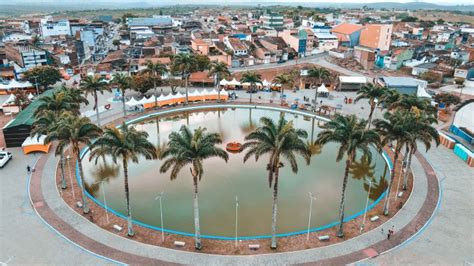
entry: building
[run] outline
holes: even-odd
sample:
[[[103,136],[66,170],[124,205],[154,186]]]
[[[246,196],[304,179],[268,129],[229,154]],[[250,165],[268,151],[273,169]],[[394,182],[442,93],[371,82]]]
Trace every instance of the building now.
[[[339,81],[337,90],[342,91],[357,91],[361,88],[367,84],[367,78],[363,76],[358,77],[354,76],[339,76]]]
[[[360,36],[363,28],[363,25],[344,23],[338,25],[331,30],[331,34],[332,33],[338,37],[340,45],[346,47],[351,47],[351,48],[356,46],[359,45]]]
[[[384,77],[379,77],[376,81],[378,84],[389,89],[395,90],[403,94],[414,94],[418,95],[419,90],[424,90],[427,85],[427,81],[406,77],[390,77],[382,76]]]
[[[291,30],[284,30],[281,35],[282,39],[301,56],[306,56],[311,54],[313,50],[314,42],[314,33],[309,29],[301,29],[299,30],[293,29]]]
[[[373,49],[377,49],[381,51],[388,51],[390,48],[392,31],[394,26],[391,24],[367,24],[364,29],[361,30],[359,45],[362,46]]]
[[[453,122],[449,130],[470,144],[474,144],[474,116],[472,115],[474,112],[474,100],[470,99],[472,100],[468,100],[455,108],[456,113],[455,113]]]
[[[283,15],[278,14],[269,12],[265,14],[260,18],[264,27],[270,27],[278,29],[280,29],[284,27],[284,19]]]
[[[353,54],[354,55],[354,59],[360,63],[366,71],[367,70],[371,69],[374,67],[376,56],[374,50],[367,48],[359,46],[355,46]]]
[[[48,52],[29,45],[19,45],[7,44],[5,48],[6,54],[7,59],[13,61],[22,68],[26,70],[38,66],[47,65],[51,63]]]
[[[321,51],[329,51],[333,49],[337,49],[339,44],[339,40],[338,40],[337,36],[334,35],[328,32],[315,32],[314,35],[314,42],[315,48]]]
[[[40,33],[43,38],[52,36],[71,35],[71,31],[69,21],[64,19],[55,21],[51,16],[48,16],[43,19],[42,20],[41,18],[39,30],[40,28]]]
[[[238,38],[233,38],[225,37],[224,39],[224,43],[228,49],[230,49],[233,53],[233,55],[238,56],[244,56],[248,55],[248,47],[241,42]]]
[[[154,16],[152,17],[145,17],[127,18],[127,25],[130,27],[138,27],[143,26],[150,27],[161,26],[166,27],[171,26],[173,25],[173,21],[171,17],[169,16]]]

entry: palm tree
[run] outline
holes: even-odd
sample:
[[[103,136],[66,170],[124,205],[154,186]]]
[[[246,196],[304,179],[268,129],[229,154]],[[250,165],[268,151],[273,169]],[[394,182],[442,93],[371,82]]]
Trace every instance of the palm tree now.
[[[68,145],[71,145],[73,153],[78,163],[81,182],[83,213],[89,213],[89,208],[85,192],[85,178],[82,163],[82,159],[80,155],[81,145],[90,146],[93,140],[101,135],[102,131],[99,127],[92,123],[88,117],[80,117],[66,112],[61,115],[58,121],[57,128],[53,131],[49,133],[45,140],[46,143],[57,140],[59,145],[62,149]]]
[[[394,103],[399,101],[402,96],[398,91],[388,89],[390,90],[386,90],[385,94],[380,98],[379,104],[388,109],[389,111],[393,109],[392,106]]]
[[[64,86],[62,87],[61,87],[60,91],[62,91],[69,97],[71,102],[74,103],[74,107],[76,106],[80,109],[80,104],[83,104],[88,105],[89,103],[86,97],[83,96],[81,90],[72,87],[68,87]],[[78,104],[79,104],[78,107],[77,104]]]
[[[380,148],[379,136],[375,130],[366,129],[367,121],[365,120],[358,121],[355,115],[346,116],[340,115],[336,115],[334,119],[324,125],[324,130],[318,134],[317,143],[324,145],[330,142],[340,143],[336,161],[341,161],[346,155],[346,163],[342,187],[339,214],[340,221],[337,233],[338,238],[344,236],[343,226],[344,224],[345,206],[345,192],[348,180],[348,177],[351,166],[357,156],[358,151],[362,152],[362,156],[366,156],[370,160],[372,154],[369,148],[370,144]]]
[[[410,130],[414,123],[414,118],[409,111],[403,110],[398,110],[393,113],[387,112],[384,115],[384,120],[380,119],[374,120],[374,124],[382,139],[381,141],[382,147],[396,140],[396,144],[394,154],[393,166],[391,170],[390,180],[387,192],[385,198],[384,211],[384,215],[389,215],[389,195],[395,178],[397,163],[401,148],[406,144],[408,140],[412,139],[411,132]]]
[[[131,86],[131,81],[132,81],[131,77],[124,73],[115,73],[113,76],[113,83],[117,85],[121,92],[122,96],[122,100],[123,112],[124,116],[126,116],[125,94],[126,89],[129,89]]]
[[[423,111],[428,115],[433,116],[435,119],[437,116],[437,111],[436,107],[432,106],[430,100],[426,98],[422,98],[417,96],[417,95],[412,94],[408,95],[406,94],[402,94],[399,99],[391,104],[391,109],[400,110],[414,111],[415,110]]]
[[[175,69],[181,73],[182,78],[186,79],[185,80],[186,104],[188,104],[188,79],[191,73],[195,71],[196,68],[198,63],[195,56],[189,54],[183,53],[179,54],[177,54],[173,59],[173,69]]]
[[[199,250],[202,248],[200,236],[200,225],[198,201],[198,181],[200,181],[204,173],[203,162],[207,158],[218,157],[228,162],[228,153],[215,145],[222,143],[221,137],[215,133],[207,133],[205,128],[199,128],[192,132],[188,127],[183,125],[178,132],[172,132],[169,136],[169,141],[167,146],[160,155],[160,159],[166,159],[160,169],[161,174],[171,169],[170,178],[172,180],[176,179],[178,174],[183,167],[190,165],[190,170],[193,181],[194,189],[194,214],[195,236],[195,248]]]
[[[313,85],[315,88],[315,111],[316,109],[318,93],[317,90],[317,86],[326,80],[330,78],[330,72],[326,69],[322,67],[319,68],[315,66],[314,66],[308,70],[308,74],[307,77],[313,80]]]
[[[104,132],[103,135],[94,142],[91,147],[90,159],[97,158],[106,155],[110,156],[115,164],[121,159],[123,168],[125,193],[127,210],[128,232],[128,236],[132,236],[134,235],[130,205],[130,195],[128,177],[128,162],[131,161],[135,163],[139,163],[139,156],[142,156],[149,160],[158,158],[154,145],[147,140],[148,133],[142,131],[138,131],[134,128],[123,123],[120,129],[113,127],[107,127]]]
[[[303,138],[307,138],[307,132],[303,130],[294,128],[292,121],[287,122],[282,115],[277,123],[265,116],[260,119],[262,126],[257,128],[256,130],[245,137],[246,142],[243,145],[242,149],[248,149],[244,157],[244,162],[248,160],[251,156],[255,156],[256,162],[263,154],[269,154],[270,158],[267,165],[269,185],[270,189],[273,183],[272,212],[272,231],[271,248],[276,250],[277,246],[276,236],[277,220],[277,204],[279,169],[284,166],[281,160],[286,159],[289,163],[293,172],[297,174],[298,166],[296,159],[296,154],[301,155],[309,165],[311,155]]]
[[[250,91],[249,89],[250,95],[250,103],[252,103],[252,95],[254,90],[256,90],[256,84],[261,84],[262,82],[261,78],[262,80],[261,74],[257,73],[259,72],[251,71],[245,71],[247,72],[243,73],[240,81],[243,83],[250,83]]]
[[[218,102],[220,102],[220,94],[219,83],[222,78],[225,78],[231,75],[231,74],[226,64],[221,62],[213,61],[210,66],[209,76],[213,76],[215,77],[217,92],[218,90]]]
[[[77,115],[80,114],[80,104],[77,99],[73,99],[70,94],[65,91],[58,90],[54,92],[51,96],[41,96],[38,100],[39,103],[37,108],[34,113],[35,117],[40,117],[42,112],[49,111],[53,111],[57,117],[60,113],[64,111],[68,111],[72,112]]]
[[[410,169],[412,156],[417,150],[418,146],[417,145],[418,142],[422,143],[425,147],[427,152],[431,148],[431,144],[434,139],[437,146],[440,144],[439,135],[438,131],[430,125],[434,122],[437,122],[437,120],[423,113],[420,115],[415,115],[414,119],[414,123],[411,125],[409,138],[406,144],[409,150],[408,157],[406,160],[406,165],[404,174],[403,179],[403,190],[407,190],[408,174],[408,170]],[[414,115],[411,112],[410,115]]]
[[[96,77],[89,75],[81,81],[80,86],[83,92],[85,93],[86,97],[90,94],[93,95],[94,101],[94,105],[93,110],[95,110],[96,111],[97,121],[98,126],[102,125],[101,124],[98,105],[98,98],[97,94],[99,93],[103,94],[104,90],[110,91],[105,81],[102,77]]]
[[[281,101],[283,101],[284,89],[285,87],[289,87],[290,88],[294,85],[294,81],[293,77],[286,73],[281,73],[274,77],[273,81],[271,81],[275,84],[280,84],[281,86],[281,93],[280,97]]]
[[[371,124],[373,114],[376,107],[381,98],[385,95],[387,89],[380,86],[369,83],[361,88],[357,93],[358,96],[355,98],[355,102],[356,102],[362,99],[368,99],[369,101],[370,107],[370,111],[367,124],[369,129]]]
[[[372,162],[367,156],[363,156],[358,160],[354,160],[350,168],[349,173],[352,177],[353,179],[360,180],[364,179],[366,177],[373,178],[375,173],[375,164],[372,164]]]
[[[158,78],[158,75],[161,79],[163,75],[167,73],[167,69],[166,66],[158,62],[156,63],[151,62],[153,61],[148,60],[146,64],[146,68],[145,71],[150,73],[152,74],[154,90],[155,104],[155,108],[158,107],[157,100],[157,95],[156,97],[157,91],[156,92],[157,89],[156,82]]]

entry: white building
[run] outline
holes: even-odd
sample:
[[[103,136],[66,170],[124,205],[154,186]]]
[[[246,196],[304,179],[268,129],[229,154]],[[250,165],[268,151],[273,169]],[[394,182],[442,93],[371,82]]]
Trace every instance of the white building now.
[[[67,35],[71,35],[71,31],[69,21],[67,20],[60,20],[56,21],[50,16],[48,16],[43,19],[41,19],[40,26],[40,31],[42,36],[45,37],[54,36]]]
[[[337,49],[338,45],[338,37],[330,33],[315,32],[314,35],[315,48],[321,51],[329,51],[333,49]]]

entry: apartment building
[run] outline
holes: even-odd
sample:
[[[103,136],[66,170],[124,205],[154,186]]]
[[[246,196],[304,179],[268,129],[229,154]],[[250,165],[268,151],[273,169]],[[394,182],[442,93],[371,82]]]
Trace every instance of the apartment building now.
[[[333,49],[337,49],[339,44],[339,40],[338,40],[337,36],[334,35],[330,33],[322,32],[318,32],[314,33],[314,39],[315,49],[317,49],[321,51],[329,51]]]
[[[377,49],[381,51],[388,51],[390,48],[392,31],[393,31],[393,24],[367,24],[364,29],[361,30],[359,45],[362,46],[373,49]]]
[[[331,33],[338,37],[339,43],[341,46],[354,48],[352,47],[359,45],[359,41],[361,32],[363,28],[363,26],[362,25],[346,23],[342,23],[331,29]]]
[[[284,19],[283,15],[278,14],[269,12],[261,16],[261,18],[260,18],[264,27],[268,27],[275,28],[280,29],[278,28],[283,28],[284,24]]]
[[[306,56],[311,54],[313,50],[314,42],[314,33],[309,29],[301,29],[299,30],[294,29],[290,30],[284,30],[281,34],[281,38],[292,48],[301,56]]]
[[[50,16],[48,16],[43,19],[42,20],[41,18],[39,30],[40,28],[40,33],[43,38],[52,36],[71,35],[71,31],[69,21],[64,19],[62,20],[55,20]]]
[[[7,44],[5,47],[6,56],[8,60],[13,61],[22,68],[26,70],[38,66],[46,65],[50,64],[50,60],[48,52],[34,47],[29,45],[19,45]]]

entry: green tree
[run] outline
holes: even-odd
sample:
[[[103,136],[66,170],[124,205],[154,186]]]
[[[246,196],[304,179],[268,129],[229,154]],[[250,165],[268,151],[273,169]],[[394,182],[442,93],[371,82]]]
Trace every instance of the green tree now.
[[[249,91],[250,93],[250,103],[252,103],[252,97],[253,91],[257,90],[256,85],[258,84],[262,84],[262,79],[261,74],[255,71],[247,71],[243,73],[240,81],[243,83],[250,83]]]
[[[397,110],[402,110],[418,112],[424,112],[428,115],[433,116],[435,119],[437,116],[437,108],[431,105],[431,101],[426,98],[419,97],[413,94],[407,95],[409,94],[402,94],[397,101],[391,104],[390,108]]]
[[[83,213],[89,213],[89,207],[85,193],[85,178],[82,163],[82,159],[80,155],[81,145],[90,146],[93,140],[97,138],[101,135],[102,131],[99,127],[92,123],[89,118],[76,116],[67,112],[62,114],[54,131],[50,132],[47,136],[45,140],[46,143],[57,140],[58,142],[58,146],[65,147],[71,145],[73,154],[78,163],[82,194]]]
[[[317,89],[320,84],[330,78],[330,72],[326,69],[322,67],[318,67],[314,66],[308,70],[308,74],[307,77],[313,81],[312,84],[315,89],[315,102],[314,106],[316,111],[317,100],[318,94]]]
[[[368,128],[370,128],[374,111],[377,105],[384,96],[386,93],[387,89],[380,86],[369,83],[361,88],[357,93],[358,96],[355,98],[355,102],[356,102],[362,99],[368,99],[370,106],[370,112],[368,118]]]
[[[310,152],[303,138],[307,138],[307,132],[303,130],[294,128],[292,121],[287,122],[282,115],[277,123],[269,118],[263,117],[260,120],[262,126],[257,128],[256,130],[245,137],[246,142],[243,145],[243,150],[248,149],[244,157],[244,162],[248,160],[251,156],[255,156],[256,162],[264,154],[270,154],[269,161],[267,165],[269,185],[270,189],[273,184],[272,211],[272,231],[271,248],[276,250],[277,246],[276,234],[277,228],[277,201],[278,191],[279,171],[283,166],[282,159],[288,161],[294,174],[298,172],[298,165],[296,159],[297,154],[303,157],[308,165],[310,162]]]
[[[46,90],[48,86],[52,85],[61,80],[62,76],[58,70],[54,67],[48,66],[37,66],[29,70],[24,73],[24,77],[31,83],[35,85],[36,84]]]
[[[443,103],[446,105],[446,110],[449,110],[449,107],[452,105],[456,105],[460,103],[461,102],[461,98],[459,96],[449,93],[437,93],[433,98],[434,101],[438,103],[438,104]]]
[[[132,126],[128,126],[124,122],[120,128],[112,127],[107,127],[102,136],[95,141],[91,146],[90,160],[104,156],[109,156],[116,165],[118,160],[122,161],[126,202],[127,210],[128,232],[128,236],[132,236],[134,235],[130,205],[130,194],[128,178],[128,165],[129,161],[136,163],[138,163],[141,155],[147,160],[156,159],[157,155],[155,147],[147,139],[148,133],[142,131],[138,131]]]
[[[143,72],[145,73],[140,73],[133,76],[131,86],[132,84],[132,89],[138,92],[142,95],[143,95],[147,92],[154,87],[154,80],[153,76],[149,73]]]
[[[159,63],[154,63],[151,61],[147,61],[146,63],[146,67],[145,71],[150,73],[152,77],[153,81],[154,94],[155,102],[155,107],[158,107],[157,98],[157,88],[156,83],[158,79],[162,80],[163,75],[167,74],[167,70],[166,66],[158,62]]]
[[[126,115],[125,95],[126,90],[131,88],[131,86],[132,80],[130,76],[124,73],[115,73],[113,76],[112,82],[120,89],[122,97],[121,97],[123,109],[123,113],[125,117]]]
[[[395,178],[399,155],[402,148],[407,142],[411,138],[411,134],[410,129],[413,125],[414,121],[412,115],[410,115],[410,111],[404,110],[398,110],[393,113],[387,112],[384,115],[384,119],[378,119],[374,120],[374,124],[377,130],[381,137],[382,147],[386,145],[395,141],[396,143],[394,153],[393,166],[391,170],[390,180],[387,192],[385,198],[384,209],[383,211],[384,215],[389,215],[389,205],[390,197],[389,197]]]
[[[369,161],[372,155],[370,149],[370,145],[375,145],[376,147],[380,147],[380,139],[378,134],[375,130],[367,129],[367,120],[361,120],[359,122],[355,115],[345,116],[337,114],[334,119],[324,125],[324,130],[319,133],[316,142],[317,143],[324,145],[330,142],[338,143],[340,145],[337,155],[336,161],[339,161],[346,157],[346,162],[342,186],[341,197],[339,211],[339,227],[337,231],[337,237],[344,237],[344,230],[343,230],[345,211],[345,193],[350,169],[357,156],[358,151],[362,152],[362,156],[366,156]]]
[[[115,47],[116,45],[117,50],[120,50],[120,45],[121,43],[119,39],[116,39],[112,41],[112,43]]]
[[[281,89],[280,93],[281,93],[280,97],[283,102],[284,88],[287,87],[290,89],[292,88],[294,84],[294,80],[292,76],[288,73],[282,73],[275,76],[272,82],[275,84],[279,84],[281,85]]]
[[[28,95],[26,91],[20,89],[16,89],[14,93],[15,98],[14,100],[14,104],[19,107],[19,111],[22,111],[23,107],[29,104],[30,102]]]
[[[171,169],[170,176],[171,180],[176,179],[181,169],[189,164],[194,187],[194,214],[195,236],[195,248],[199,250],[202,248],[200,236],[200,225],[198,201],[198,181],[200,181],[204,173],[203,160],[215,157],[221,158],[227,162],[228,160],[228,153],[215,145],[222,143],[221,137],[216,133],[207,133],[205,128],[199,128],[192,132],[187,126],[182,126],[178,132],[172,132],[169,136],[168,146],[164,149],[160,155],[160,159],[166,159],[160,169],[161,174]]]
[[[209,69],[211,64],[211,62],[208,56],[204,55],[203,55],[198,54],[193,56],[196,58],[196,67],[195,71],[205,71]]]
[[[220,62],[215,61],[210,64],[210,70],[208,75],[210,76],[214,76],[218,93],[218,102],[220,102],[220,94],[219,83],[221,79],[229,77],[231,74],[226,64],[221,62]]]
[[[172,69],[180,73],[181,77],[185,79],[185,92],[186,104],[188,104],[188,79],[191,74],[191,73],[195,72],[197,64],[198,64],[196,57],[192,55],[183,53],[182,54],[178,54],[173,58]]]
[[[104,79],[100,77],[96,77],[89,75],[87,77],[81,80],[80,86],[81,90],[85,93],[86,98],[89,94],[93,96],[94,100],[94,105],[93,110],[95,110],[96,111],[97,121],[98,126],[100,127],[101,125],[98,102],[98,93],[103,94],[105,90],[106,91],[110,91],[110,90],[107,84]]]
[[[52,111],[58,118],[61,112],[68,111],[76,115],[80,115],[80,103],[69,94],[65,91],[57,90],[50,96],[43,96],[39,97],[37,101],[39,102],[34,114],[36,118],[42,115],[40,114],[47,111]]]

